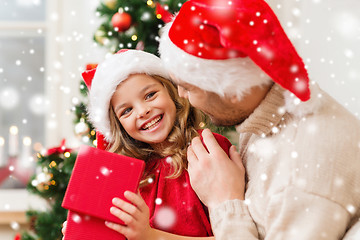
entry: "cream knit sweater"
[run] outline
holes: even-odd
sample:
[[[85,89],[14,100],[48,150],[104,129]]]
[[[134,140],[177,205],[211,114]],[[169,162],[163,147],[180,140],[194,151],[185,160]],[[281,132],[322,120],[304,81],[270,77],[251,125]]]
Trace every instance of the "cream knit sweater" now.
[[[316,86],[312,86],[312,98],[309,102],[297,104],[296,100],[275,84],[265,99],[247,120],[236,128],[240,135],[239,149],[246,168],[248,181],[245,197],[246,201],[234,200],[225,202],[214,208],[210,209],[210,217],[216,240],[244,239],[297,240],[341,239],[349,227],[359,221],[360,211],[360,121],[334,100]]]

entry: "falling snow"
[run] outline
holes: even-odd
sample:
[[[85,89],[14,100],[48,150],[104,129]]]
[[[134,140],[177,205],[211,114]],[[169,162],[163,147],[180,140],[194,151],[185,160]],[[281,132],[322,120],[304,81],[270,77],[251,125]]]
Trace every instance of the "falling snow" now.
[[[72,220],[76,223],[80,223],[82,219],[81,218],[78,214],[73,214],[72,216]]]
[[[10,224],[10,225],[12,229],[17,231],[18,230],[20,229],[20,226],[18,222],[12,221]]]
[[[155,222],[160,228],[165,230],[170,228],[175,224],[176,220],[176,214],[174,210],[172,208],[168,207],[160,207],[155,216]]]
[[[352,214],[355,214],[357,210],[357,208],[355,206],[350,204],[351,205],[349,205],[346,207],[348,212]]]
[[[108,176],[110,175],[111,171],[112,170],[110,170],[106,167],[101,167],[100,170],[101,174],[107,177]]]
[[[162,203],[162,199],[161,198],[157,198],[156,197],[155,202],[157,205],[161,205]]]

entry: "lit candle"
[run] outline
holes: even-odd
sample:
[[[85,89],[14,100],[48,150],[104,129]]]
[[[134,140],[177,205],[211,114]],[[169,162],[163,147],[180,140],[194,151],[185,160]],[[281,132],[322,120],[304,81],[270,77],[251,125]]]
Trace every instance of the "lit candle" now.
[[[14,157],[18,155],[18,128],[15,126],[11,126],[9,132],[10,132],[9,139],[9,155],[10,157]]]
[[[31,165],[32,155],[31,144],[32,142],[30,137],[25,137],[24,136],[23,141],[21,156],[21,166],[24,167],[29,167]]]
[[[5,141],[3,137],[0,137],[0,167],[2,167],[6,165],[7,164],[4,154],[4,147]]]

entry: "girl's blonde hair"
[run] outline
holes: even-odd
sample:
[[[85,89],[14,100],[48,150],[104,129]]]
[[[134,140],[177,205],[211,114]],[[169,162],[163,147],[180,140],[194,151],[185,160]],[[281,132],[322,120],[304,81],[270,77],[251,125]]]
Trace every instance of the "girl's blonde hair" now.
[[[176,118],[174,124],[174,126],[167,139],[170,144],[160,152],[156,152],[149,144],[139,141],[131,137],[124,129],[120,123],[111,105],[110,104],[109,111],[110,125],[111,133],[114,138],[114,141],[111,145],[109,151],[144,160],[146,163],[152,159],[160,157],[172,156],[171,166],[173,171],[169,178],[177,178],[187,166],[187,147],[191,140],[196,136],[198,136],[199,125],[202,119],[202,115],[200,111],[191,106],[188,100],[180,97],[178,94],[176,86],[169,80],[159,76],[151,76],[162,84],[167,90],[176,107]],[[149,177],[145,172],[143,179],[143,181],[148,179]]]

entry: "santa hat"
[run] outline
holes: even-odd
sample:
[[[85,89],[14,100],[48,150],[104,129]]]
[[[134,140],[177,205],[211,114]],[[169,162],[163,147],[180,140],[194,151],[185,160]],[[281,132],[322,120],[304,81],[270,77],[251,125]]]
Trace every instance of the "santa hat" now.
[[[161,37],[159,51],[165,66],[173,75],[183,81],[220,95],[235,95],[240,98],[253,87],[269,83],[270,79],[289,91],[303,101],[310,99],[309,80],[308,75],[303,62],[285,33],[274,13],[264,0],[190,0],[185,2],[173,21],[165,26]]]
[[[170,79],[169,75],[162,65],[161,59],[152,54],[138,50],[130,50],[124,49],[106,59],[103,63],[99,64],[96,68],[85,71],[82,75],[85,82],[89,90],[89,102],[88,109],[89,119],[97,131],[97,141],[98,148],[104,149],[106,142],[112,143],[114,140],[110,130],[110,123],[108,111],[111,99],[118,85],[132,74],[140,74],[155,75]]]

